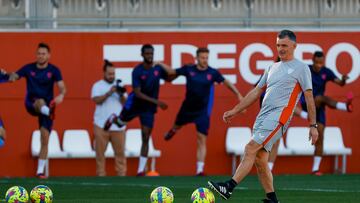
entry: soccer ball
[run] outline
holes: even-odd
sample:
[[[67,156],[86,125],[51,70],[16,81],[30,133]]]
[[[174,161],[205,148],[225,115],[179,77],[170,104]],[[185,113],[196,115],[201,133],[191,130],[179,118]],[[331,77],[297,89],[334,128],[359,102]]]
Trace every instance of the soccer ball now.
[[[5,198],[5,202],[8,203],[27,203],[29,199],[28,193],[23,187],[19,186],[14,186],[10,188],[9,188],[6,193]]]
[[[150,202],[153,203],[173,203],[174,199],[173,193],[172,192],[169,188],[162,186],[155,188],[152,192],[150,196]]]
[[[192,203],[215,203],[215,198],[213,194],[209,189],[200,187],[200,188],[197,189],[192,193],[191,200]]]
[[[34,187],[31,192],[30,195],[30,199],[32,203],[52,203],[53,201],[53,194],[50,188],[44,185],[39,185],[35,187]]]

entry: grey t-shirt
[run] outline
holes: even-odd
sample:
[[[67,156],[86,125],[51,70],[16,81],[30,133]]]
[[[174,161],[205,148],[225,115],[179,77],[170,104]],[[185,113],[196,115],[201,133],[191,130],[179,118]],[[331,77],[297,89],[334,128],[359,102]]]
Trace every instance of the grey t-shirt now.
[[[301,95],[301,93],[307,90],[312,89],[312,85],[311,72],[306,64],[297,59],[292,60],[287,62],[279,62],[275,63],[267,69],[265,71],[257,86],[257,87],[262,88],[266,88],[266,91],[263,102],[262,107],[257,117],[254,128],[261,126],[256,126],[256,122],[267,120],[272,121],[276,121],[284,125],[288,123],[292,116],[296,105]]]

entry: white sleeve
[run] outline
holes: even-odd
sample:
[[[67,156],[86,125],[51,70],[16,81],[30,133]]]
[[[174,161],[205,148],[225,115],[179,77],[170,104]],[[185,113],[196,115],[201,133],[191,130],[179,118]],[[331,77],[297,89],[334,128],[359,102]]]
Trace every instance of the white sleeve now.
[[[268,67],[264,72],[260,79],[260,80],[257,85],[257,87],[262,88],[264,88],[267,84],[268,72],[270,67]]]
[[[306,64],[303,69],[299,75],[298,82],[299,82],[303,92],[307,90],[312,89],[312,78],[310,70],[308,66]]]
[[[98,96],[102,96],[102,92],[100,86],[99,87],[98,83],[95,83],[92,88],[91,94],[91,98],[97,97]]]

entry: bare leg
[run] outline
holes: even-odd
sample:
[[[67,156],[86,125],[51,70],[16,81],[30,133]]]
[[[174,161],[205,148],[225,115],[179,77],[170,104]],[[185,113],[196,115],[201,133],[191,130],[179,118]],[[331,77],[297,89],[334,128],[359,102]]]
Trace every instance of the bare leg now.
[[[257,152],[255,164],[257,169],[258,176],[263,187],[266,193],[274,192],[273,181],[273,177],[271,172],[268,166],[269,153],[263,149]]]
[[[152,130],[153,129],[145,126],[143,126],[141,127],[142,131],[142,141],[141,152],[141,156],[146,157],[148,156],[149,141],[151,134]]]
[[[203,134],[199,132],[197,134],[197,171],[196,173],[198,174],[203,173],[204,164],[206,155],[206,142],[207,138],[206,135]]]
[[[41,146],[39,156],[40,159],[47,159],[48,151],[48,144],[50,132],[46,128],[42,127],[40,128],[41,138]]]
[[[269,160],[268,166],[269,164],[270,172],[272,170],[274,163],[277,157],[279,144],[280,144],[280,139],[276,141],[273,145],[271,152],[270,151],[268,162]]]
[[[241,162],[232,178],[238,183],[240,183],[246,176],[250,171],[254,164],[257,152],[264,147],[253,140],[252,140],[246,145],[245,149],[245,153]]]
[[[321,107],[325,105],[333,109],[337,108],[336,107],[336,104],[339,102],[329,97],[325,96],[316,96],[314,99],[315,103],[317,108]]]
[[[197,161],[205,162],[203,161],[205,161],[206,153],[206,139],[207,139],[206,135],[203,134],[199,132],[197,134]]]
[[[34,105],[33,103],[35,111],[40,114],[41,114],[41,108],[42,106],[46,106],[46,103],[44,99],[37,99],[36,101],[35,99]]]

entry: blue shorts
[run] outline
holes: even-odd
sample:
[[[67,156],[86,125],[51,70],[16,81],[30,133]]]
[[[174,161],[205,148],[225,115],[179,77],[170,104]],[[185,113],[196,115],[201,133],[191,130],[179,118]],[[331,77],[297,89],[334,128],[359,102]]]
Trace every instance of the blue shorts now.
[[[210,117],[205,110],[204,114],[203,112],[194,112],[184,109],[182,106],[176,118],[175,125],[182,126],[189,123],[195,123],[197,131],[205,135],[208,135],[208,131],[210,126]]]
[[[149,128],[153,128],[154,122],[155,113],[154,112],[146,111],[142,111],[138,109],[132,108],[129,109],[125,108],[121,111],[120,115],[120,119],[123,121],[128,122],[135,118],[135,117],[139,117],[141,125]]]
[[[324,125],[325,127],[326,123],[326,120],[325,107],[319,107],[321,108],[316,108],[316,119],[317,123],[320,123]],[[302,109],[307,112],[307,108],[306,103],[301,103]]]
[[[49,131],[50,132],[51,132],[53,125],[53,120],[50,119],[50,117],[37,112],[36,111],[32,102],[27,100],[25,102],[25,106],[27,111],[30,115],[38,117],[38,122],[39,128],[43,127]]]

